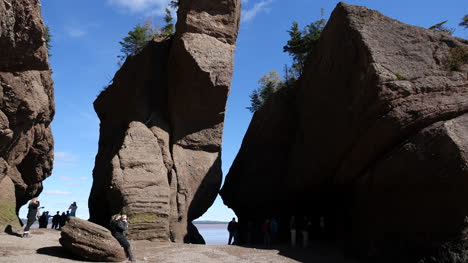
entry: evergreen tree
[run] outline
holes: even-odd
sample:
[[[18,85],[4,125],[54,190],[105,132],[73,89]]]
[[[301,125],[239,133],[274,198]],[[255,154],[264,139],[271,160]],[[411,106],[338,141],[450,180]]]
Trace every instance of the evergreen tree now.
[[[44,35],[47,51],[49,57],[51,57],[52,56],[50,52],[50,51],[52,47],[51,43],[52,39],[52,35],[51,35],[49,26],[45,25],[44,28]]]
[[[251,106],[246,108],[248,109],[253,113],[255,112],[261,107],[262,103],[259,93],[258,89],[255,89],[249,96],[250,98]]]
[[[162,30],[162,34],[160,35],[167,36],[172,36],[175,32],[175,27],[173,22],[173,18],[169,9],[167,7],[165,10],[165,15],[164,20],[166,24],[165,25]]]
[[[155,31],[154,27],[149,23],[145,23],[144,25],[138,24],[133,28],[133,30],[128,32],[128,36],[125,37],[118,43],[122,46],[120,51],[124,54],[117,56],[123,62],[128,56],[136,54],[143,49],[143,48],[154,35]]]
[[[326,19],[320,19],[308,25],[301,31],[297,22],[293,22],[291,28],[288,32],[291,38],[283,48],[283,51],[289,53],[293,59],[294,62],[292,66],[292,70],[296,79],[301,75],[304,68],[305,62],[310,53],[317,44],[321,34],[326,24]]]
[[[267,74],[260,78],[261,79],[257,82],[261,85],[250,94],[250,99],[251,103],[250,107],[247,107],[252,113],[256,111],[265,103],[268,98],[280,88],[282,87],[283,83],[277,71],[272,70]]]
[[[179,7],[179,0],[171,0],[171,2],[169,4],[170,7],[174,9],[175,9]]]
[[[462,22],[458,25],[464,27],[464,29],[468,29],[468,14],[467,14],[462,18]]]
[[[279,75],[276,71],[272,71],[262,77],[259,81],[260,86],[249,95],[250,99],[250,107],[247,107],[252,113],[258,110],[272,94],[281,88],[289,88],[294,87],[295,81],[299,78],[303,71],[306,60],[316,46],[327,21],[322,18],[305,26],[303,30],[300,30],[298,22],[293,22],[291,27],[288,31],[290,38],[287,43],[283,48],[283,51],[288,53],[293,59],[293,64],[290,68],[285,64],[284,73],[284,82],[280,79]],[[321,11],[323,16],[323,8]]]

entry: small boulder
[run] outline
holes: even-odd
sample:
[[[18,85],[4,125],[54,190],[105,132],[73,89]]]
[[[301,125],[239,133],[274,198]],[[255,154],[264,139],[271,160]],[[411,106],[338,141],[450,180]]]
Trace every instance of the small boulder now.
[[[70,217],[70,218],[64,227],[62,227],[61,237],[59,240],[60,244],[68,251],[75,255],[77,255],[86,259],[94,261],[113,262],[119,262],[124,261],[127,259],[124,251],[118,241],[114,238],[109,230],[96,224],[74,217]]]

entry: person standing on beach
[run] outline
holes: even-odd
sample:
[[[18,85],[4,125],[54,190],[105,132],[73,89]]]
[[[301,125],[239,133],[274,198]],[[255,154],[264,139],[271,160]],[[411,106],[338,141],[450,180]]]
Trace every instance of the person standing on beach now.
[[[110,229],[113,236],[117,239],[120,244],[124,249],[127,257],[128,257],[128,260],[134,262],[135,260],[133,257],[131,249],[130,244],[126,238],[126,234],[125,233],[128,227],[127,215],[115,215],[111,221],[110,224]]]
[[[291,216],[290,223],[289,227],[290,225],[291,241],[291,247],[295,247],[296,245],[296,221],[294,216]]]
[[[57,211],[57,214],[53,216],[52,221],[52,227],[50,228],[54,229],[58,229],[59,228],[60,220],[60,213],[61,212]]]
[[[67,216],[64,211],[63,213],[62,211],[62,215],[60,216],[59,227],[60,225],[59,229],[64,226],[66,222],[68,217]]]
[[[276,241],[277,243],[278,237],[278,223],[275,218],[272,218],[270,222],[270,233],[271,241],[274,245]]]
[[[44,228],[44,223],[46,218],[46,214],[44,211],[41,216],[40,216],[38,220],[39,224],[39,228]]]
[[[264,235],[264,244],[265,248],[270,248],[271,246],[271,232],[270,220],[268,219],[267,218],[262,226],[262,231]]]
[[[69,207],[69,209],[68,209],[70,212],[69,216],[74,217],[76,217],[76,211],[78,207],[76,203],[77,202],[73,202]]]
[[[303,226],[301,227],[302,235],[303,247],[306,248],[308,247],[309,238],[309,234],[312,226],[312,224],[309,218],[310,217],[304,216],[303,222]]]
[[[38,216],[38,211],[40,204],[39,199],[37,198],[33,198],[29,203],[28,207],[27,222],[27,223],[24,229],[23,236],[24,237],[30,237],[30,233],[29,232],[30,228],[36,220]]]
[[[237,245],[237,244],[238,224],[235,219],[236,218],[232,218],[232,220],[233,221],[229,222],[227,229],[229,233],[228,245]],[[232,239],[234,241],[231,243]]]

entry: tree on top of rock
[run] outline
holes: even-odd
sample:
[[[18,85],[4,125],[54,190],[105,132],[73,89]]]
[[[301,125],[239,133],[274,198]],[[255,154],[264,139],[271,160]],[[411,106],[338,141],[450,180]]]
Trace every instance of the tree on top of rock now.
[[[133,29],[133,30],[128,32],[128,36],[125,37],[118,43],[122,46],[120,51],[124,54],[117,56],[123,62],[128,56],[136,54],[143,49],[144,46],[155,36],[156,30],[152,25],[152,24],[148,22],[142,25],[138,23]]]
[[[175,27],[173,22],[173,18],[171,14],[171,12],[167,7],[165,10],[165,15],[164,20],[166,24],[163,28],[161,34],[161,35],[168,36],[172,36],[175,32]]]
[[[299,29],[299,25],[297,22],[293,22],[291,28],[288,32],[291,38],[283,48],[283,51],[288,53],[292,57],[294,62],[292,68],[295,77],[298,78],[302,74],[305,62],[310,53],[317,44],[321,34],[325,26],[327,21],[322,18],[308,25],[306,25],[302,31]]]
[[[52,39],[52,35],[51,35],[49,26],[47,25],[45,25],[44,28],[44,37],[46,45],[48,56],[50,57],[52,56],[50,52],[50,51],[52,47],[51,43]]]
[[[272,94],[282,87],[283,83],[277,71],[273,70],[263,76],[258,82],[261,85],[250,94],[250,98],[251,106],[246,108],[253,113],[257,111],[265,102]]]
[[[129,31],[127,36],[122,39],[119,43],[121,46],[121,50],[122,54],[117,56],[120,60],[118,64],[121,65],[129,55],[134,55],[141,51],[146,45],[146,44],[156,36],[165,37],[171,37],[175,32],[175,26],[173,22],[173,18],[170,10],[166,7],[165,12],[164,20],[165,24],[161,31],[155,26],[151,23],[153,22],[149,19],[144,24],[139,23],[132,29],[134,30]],[[175,2],[170,4],[170,6],[176,4]]]
[[[289,31],[290,39],[283,48],[283,51],[288,53],[293,59],[293,63],[291,67],[285,66],[284,73],[284,80],[283,82],[276,71],[270,71],[270,73],[265,75],[259,80],[260,86],[256,89],[254,89],[250,95],[250,107],[245,107],[253,113],[261,107],[271,94],[275,93],[279,89],[293,87],[296,80],[299,78],[303,71],[306,60],[316,45],[325,26],[327,21],[328,20],[322,18],[305,26],[303,30],[300,30],[298,22],[293,22]],[[321,11],[323,16],[323,8]]]
[[[170,7],[174,9],[178,8],[179,6],[179,0],[171,0],[169,4]]]

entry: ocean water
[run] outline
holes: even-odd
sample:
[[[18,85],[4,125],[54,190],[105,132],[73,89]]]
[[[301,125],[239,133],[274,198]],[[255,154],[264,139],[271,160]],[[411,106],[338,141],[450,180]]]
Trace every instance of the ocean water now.
[[[227,229],[227,224],[195,224],[199,232],[203,237],[204,238],[207,245],[223,245],[227,244],[229,235]],[[38,228],[39,226],[38,221],[36,221],[32,226],[31,228]],[[49,228],[50,230],[51,224],[48,224],[47,228]]]
[[[227,230],[227,224],[195,224],[199,232],[203,237],[204,238],[207,245],[223,245],[227,244],[229,236],[229,234]]]

